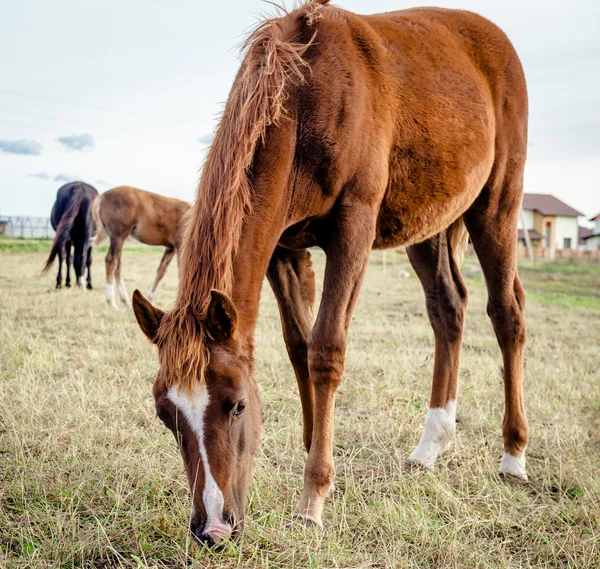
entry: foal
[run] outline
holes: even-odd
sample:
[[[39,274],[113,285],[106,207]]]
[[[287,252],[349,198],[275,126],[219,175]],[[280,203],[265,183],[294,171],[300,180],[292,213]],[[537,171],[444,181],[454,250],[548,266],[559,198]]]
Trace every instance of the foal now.
[[[164,313],[135,292],[134,309],[142,330],[158,347],[160,367],[153,390],[158,415],[179,441],[193,499],[192,533],[209,544],[239,533],[244,513],[249,474],[259,438],[260,410],[253,365],[254,334],[262,282],[266,273],[279,304],[284,337],[298,382],[304,422],[304,443],[308,452],[302,493],[295,514],[321,525],[324,502],[335,476],[332,449],[335,393],[342,380],[348,328],[372,248],[408,245],[409,258],[424,288],[428,312],[435,337],[435,358],[430,406],[421,440],[408,460],[430,469],[454,434],[460,352],[467,293],[458,267],[466,245],[467,231],[479,256],[489,292],[488,310],[504,360],[505,406],[502,474],[525,478],[525,449],[529,435],[523,403],[524,296],[516,264],[517,222],[522,197],[527,138],[528,105],[524,75],[516,52],[502,31],[479,15],[462,11],[422,8],[371,16],[356,15],[318,0],[260,25],[245,43],[245,54],[208,155],[182,244],[178,295],[174,310]],[[327,257],[321,303],[314,321],[315,283],[308,247],[321,246]]]
[[[108,234],[110,241],[110,247],[106,257],[106,300],[114,309],[118,309],[115,299],[114,278],[116,276],[120,298],[123,303],[128,304],[129,300],[121,274],[121,259],[123,243],[127,237],[131,236],[142,243],[166,247],[158,268],[156,276],[147,296],[152,299],[160,281],[164,276],[180,242],[182,231],[184,214],[189,207],[189,203],[128,186],[120,186],[105,192],[94,201],[93,214],[99,229],[95,244],[101,243]]]
[[[45,274],[50,268],[54,260],[58,256],[59,264],[56,282],[56,288],[62,288],[62,270],[63,258],[66,258],[66,288],[71,286],[70,270],[71,260],[71,248],[74,248],[73,264],[76,277],[76,285],[81,287],[84,273],[84,264],[87,268],[87,289],[92,289],[91,274],[92,252],[91,242],[97,228],[91,213],[91,207],[94,200],[98,195],[97,190],[91,186],[82,182],[73,182],[64,185],[58,190],[56,199],[51,212],[51,222],[56,233],[50,253],[42,273]]]

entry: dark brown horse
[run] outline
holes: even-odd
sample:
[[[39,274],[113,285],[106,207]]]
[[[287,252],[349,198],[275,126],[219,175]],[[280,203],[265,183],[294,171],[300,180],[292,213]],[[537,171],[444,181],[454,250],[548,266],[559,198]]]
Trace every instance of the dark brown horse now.
[[[120,186],[105,192],[94,201],[93,214],[99,229],[94,245],[100,244],[108,234],[110,245],[106,258],[106,285],[105,294],[106,300],[113,308],[118,309],[115,299],[114,282],[116,276],[120,299],[123,303],[128,304],[129,300],[121,274],[121,258],[124,241],[130,236],[145,244],[166,247],[154,281],[147,295],[151,301],[159,283],[164,276],[171,261],[179,246],[183,231],[183,218],[190,204],[184,201],[164,196],[129,186]]]
[[[486,19],[470,12],[425,8],[361,17],[318,0],[259,26],[246,42],[245,55],[205,164],[181,250],[180,281],[175,309],[164,313],[135,292],[134,309],[141,328],[158,347],[160,367],[153,389],[158,415],[178,437],[193,497],[192,533],[209,544],[238,533],[243,516],[249,474],[259,438],[260,418],[258,391],[253,372],[253,344],[262,282],[266,273],[279,303],[284,336],[297,379],[303,408],[305,446],[308,452],[302,495],[294,513],[320,525],[324,502],[334,479],[332,440],[335,393],[342,380],[348,328],[372,248],[408,245],[409,258],[424,287],[428,312],[435,337],[435,360],[430,406],[421,440],[408,462],[431,468],[454,434],[460,352],[467,293],[458,268],[469,234],[480,259],[489,294],[488,310],[504,360],[505,406],[502,474],[524,478],[528,429],[523,406],[524,293],[516,269],[517,220],[521,201],[527,142],[528,107],[525,80],[519,58],[504,33]],[[309,246],[321,246],[327,257],[322,300],[313,324],[315,289]]]
[[[92,240],[96,231],[96,227],[92,214],[92,203],[98,195],[97,190],[88,184],[81,182],[74,182],[63,185],[57,192],[57,197],[51,212],[51,223],[56,232],[51,251],[43,270],[44,274],[49,270],[57,255],[59,259],[59,265],[55,288],[62,288],[62,273],[63,257],[66,261],[66,276],[65,287],[71,287],[70,271],[71,259],[71,251],[73,247],[73,265],[76,277],[77,287],[82,285],[84,271],[87,266],[87,289],[92,289],[91,274],[92,252]]]

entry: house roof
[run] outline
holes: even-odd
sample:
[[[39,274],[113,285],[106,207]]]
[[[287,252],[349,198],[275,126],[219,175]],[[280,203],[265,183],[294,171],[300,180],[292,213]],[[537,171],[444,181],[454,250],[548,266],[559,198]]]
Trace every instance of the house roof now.
[[[590,217],[590,221],[595,221],[600,219],[600,213],[597,214],[597,215],[591,218]]]
[[[580,243],[584,243],[587,239],[593,236],[593,230],[586,227],[580,226],[578,228],[578,235],[579,241]]]
[[[531,240],[541,240],[543,237],[539,232],[534,229],[528,229],[529,236]],[[525,237],[524,230],[520,229],[518,231],[518,239],[525,239]]]
[[[533,210],[538,212],[543,215],[550,216],[555,216],[578,217],[584,215],[550,194],[535,194],[525,193],[523,197],[523,203],[522,208],[528,210]]]

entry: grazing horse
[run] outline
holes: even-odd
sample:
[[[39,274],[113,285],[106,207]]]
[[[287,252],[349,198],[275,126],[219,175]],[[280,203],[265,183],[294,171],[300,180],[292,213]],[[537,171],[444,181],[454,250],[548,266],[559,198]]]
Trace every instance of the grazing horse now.
[[[206,160],[180,251],[180,281],[174,309],[163,313],[135,291],[134,310],[142,331],[157,345],[160,367],[153,388],[157,414],[178,439],[192,494],[191,532],[208,545],[239,533],[244,515],[249,475],[259,439],[260,422],[259,395],[253,371],[253,349],[261,286],[266,273],[279,305],[283,333],[300,392],[307,457],[303,489],[294,515],[320,525],[325,498],[335,478],[332,445],[335,394],[343,376],[348,328],[372,249],[407,245],[409,258],[425,290],[427,309],[435,338],[435,359],[430,405],[421,439],[407,461],[430,469],[454,435],[459,363],[467,293],[459,268],[469,234],[480,261],[489,293],[488,310],[504,360],[505,409],[501,474],[525,478],[525,449],[529,433],[523,405],[524,293],[517,272],[517,229],[526,154],[528,104],[523,71],[517,54],[504,33],[485,18],[466,11],[422,8],[369,16],[357,15],[317,0],[262,24],[247,39],[244,56]],[[323,294],[314,320],[315,276],[308,247],[320,246],[326,254]]]
[[[183,201],[127,186],[121,186],[110,190],[99,196],[94,203],[93,214],[99,229],[95,244],[100,244],[107,234],[110,239],[110,247],[106,257],[106,287],[105,292],[106,300],[114,309],[118,309],[115,299],[114,279],[115,275],[122,303],[129,304],[129,298],[121,274],[121,259],[123,243],[127,237],[131,236],[142,243],[166,247],[154,281],[147,296],[152,299],[159,283],[163,277],[179,245],[183,231],[183,217],[190,204]]]
[[[98,196],[97,190],[91,186],[82,182],[73,182],[64,185],[57,191],[57,197],[51,212],[51,222],[56,233],[48,259],[42,272],[44,274],[49,270],[57,255],[59,259],[59,265],[56,283],[56,288],[62,288],[62,268],[63,258],[66,258],[66,288],[71,286],[70,272],[71,258],[71,247],[74,247],[73,262],[77,286],[81,286],[84,272],[84,263],[87,268],[87,289],[92,289],[91,274],[92,252],[91,242],[97,229],[91,212],[93,200]]]

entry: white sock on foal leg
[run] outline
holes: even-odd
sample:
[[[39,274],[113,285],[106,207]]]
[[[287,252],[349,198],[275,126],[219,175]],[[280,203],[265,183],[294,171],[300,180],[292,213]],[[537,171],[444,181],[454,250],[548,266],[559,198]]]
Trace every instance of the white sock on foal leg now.
[[[444,408],[430,408],[427,415],[423,434],[418,445],[408,458],[408,462],[417,463],[426,468],[433,469],[436,460],[438,455],[445,450],[455,433],[456,413],[456,400],[449,400]]]
[[[119,281],[118,286],[120,298],[122,302],[128,305],[130,303],[123,279],[121,278]]]
[[[110,283],[106,283],[105,288],[105,298],[108,304],[114,308],[114,309],[118,310],[118,307],[116,303],[115,298],[114,285]]]

